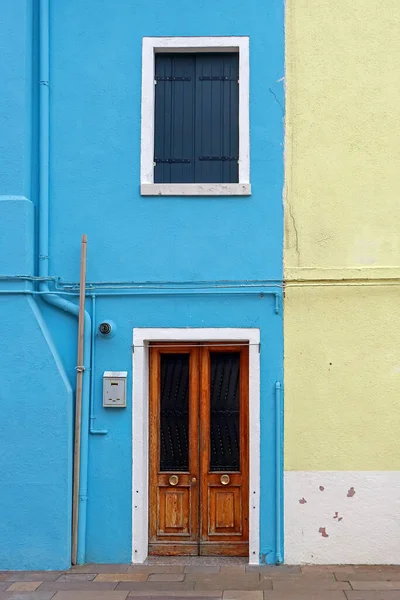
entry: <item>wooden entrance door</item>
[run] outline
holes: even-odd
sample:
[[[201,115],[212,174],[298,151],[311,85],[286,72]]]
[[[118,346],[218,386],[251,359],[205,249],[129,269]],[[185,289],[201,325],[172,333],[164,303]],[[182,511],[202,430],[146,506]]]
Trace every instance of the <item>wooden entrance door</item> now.
[[[248,556],[248,503],[249,499],[248,478],[249,467],[248,448],[248,345],[197,343],[183,345],[158,343],[150,347],[150,392],[149,555],[209,555]]]

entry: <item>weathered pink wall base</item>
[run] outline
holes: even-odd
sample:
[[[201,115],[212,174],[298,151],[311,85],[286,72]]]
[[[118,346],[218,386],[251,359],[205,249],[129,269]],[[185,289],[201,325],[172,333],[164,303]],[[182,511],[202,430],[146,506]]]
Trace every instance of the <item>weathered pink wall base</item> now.
[[[285,562],[289,564],[311,563],[320,564],[400,564],[400,531],[397,518],[400,513],[400,471],[285,471]]]

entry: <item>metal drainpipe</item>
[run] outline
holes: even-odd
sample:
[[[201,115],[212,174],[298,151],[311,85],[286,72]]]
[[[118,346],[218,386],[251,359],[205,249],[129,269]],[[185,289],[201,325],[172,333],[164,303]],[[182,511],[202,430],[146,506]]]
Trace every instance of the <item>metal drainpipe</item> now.
[[[91,377],[90,400],[90,434],[95,435],[104,435],[108,433],[108,430],[96,429],[94,427],[95,420],[94,409],[95,383],[94,372],[95,350],[95,333],[96,311],[96,296],[94,293],[92,296],[92,321],[93,325],[91,333]]]
[[[39,77],[40,81],[39,98],[39,219],[39,276],[47,278],[49,274],[49,116],[49,32],[49,0],[40,0],[39,17],[40,38],[39,47]],[[81,432],[81,444],[78,517],[77,548],[77,555],[74,561],[81,565],[85,562],[86,540],[87,492],[88,457],[89,406],[90,390],[90,371],[85,371],[83,379]],[[41,296],[47,303],[78,318],[79,309],[77,305],[50,292],[47,281],[42,281],[39,285]],[[85,320],[84,365],[90,366],[91,336],[91,319],[89,313],[85,310]]]
[[[282,386],[280,382],[275,382],[275,389],[276,411],[276,419],[275,423],[276,429],[276,479],[275,483],[276,489],[276,564],[283,564],[282,541],[282,470],[281,466],[282,456],[282,420],[281,392]]]

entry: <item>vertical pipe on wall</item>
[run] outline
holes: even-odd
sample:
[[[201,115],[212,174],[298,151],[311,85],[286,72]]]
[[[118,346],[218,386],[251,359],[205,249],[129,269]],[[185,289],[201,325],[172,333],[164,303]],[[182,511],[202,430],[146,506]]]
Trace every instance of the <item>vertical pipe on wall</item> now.
[[[96,296],[94,293],[92,296],[92,319],[91,342],[91,378],[90,401],[90,418],[89,416],[90,421],[89,430],[90,434],[95,435],[104,435],[108,433],[108,430],[94,428],[95,418],[94,410],[95,388],[94,366],[95,358],[95,334],[96,312]]]
[[[49,0],[40,0],[39,27],[39,203],[39,276],[46,277],[49,271],[48,264],[49,259],[48,252],[49,230]],[[41,283],[42,287],[47,287],[47,283]]]
[[[282,492],[282,460],[283,456],[282,449],[282,400],[281,396],[282,386],[280,382],[275,382],[275,389],[276,411],[275,415],[276,419],[275,425],[276,429],[276,480],[275,484],[276,490],[276,563],[281,565],[283,561],[282,540],[282,505],[283,501]]]
[[[49,0],[39,0],[39,166],[39,238],[38,242],[39,258],[39,277],[47,278],[49,274],[49,134],[50,105],[49,56],[50,51],[49,42],[50,33],[49,24]],[[88,442],[89,416],[90,372],[83,373],[82,394],[81,467],[80,472],[78,535],[78,548],[76,560],[79,564],[85,562],[86,533],[87,483]],[[47,281],[42,281],[39,285],[43,300],[57,308],[78,318],[80,308],[75,304],[51,293]],[[83,364],[90,365],[90,345],[91,319],[86,310],[84,316],[85,336],[83,356]]]
[[[84,340],[84,322],[85,302],[86,280],[86,259],[87,237],[82,235],[81,254],[79,301],[78,332],[76,388],[75,417],[74,456],[73,494],[72,517],[72,563],[76,565],[78,550],[78,529],[79,507],[80,475],[81,455],[81,436],[82,402],[83,376],[85,368],[83,364]]]

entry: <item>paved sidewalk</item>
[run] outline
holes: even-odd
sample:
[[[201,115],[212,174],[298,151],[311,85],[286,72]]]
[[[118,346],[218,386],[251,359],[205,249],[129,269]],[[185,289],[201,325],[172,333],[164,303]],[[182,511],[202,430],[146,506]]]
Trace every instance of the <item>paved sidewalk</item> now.
[[[203,561],[186,559],[155,559],[152,563],[139,566],[121,565],[101,565],[91,564],[72,568],[64,572],[0,572],[0,600],[133,600],[133,598],[153,600],[184,598],[190,599],[223,600],[400,600],[400,567],[354,566],[286,566],[276,567],[266,566],[254,567],[246,565],[239,559],[207,559]]]

